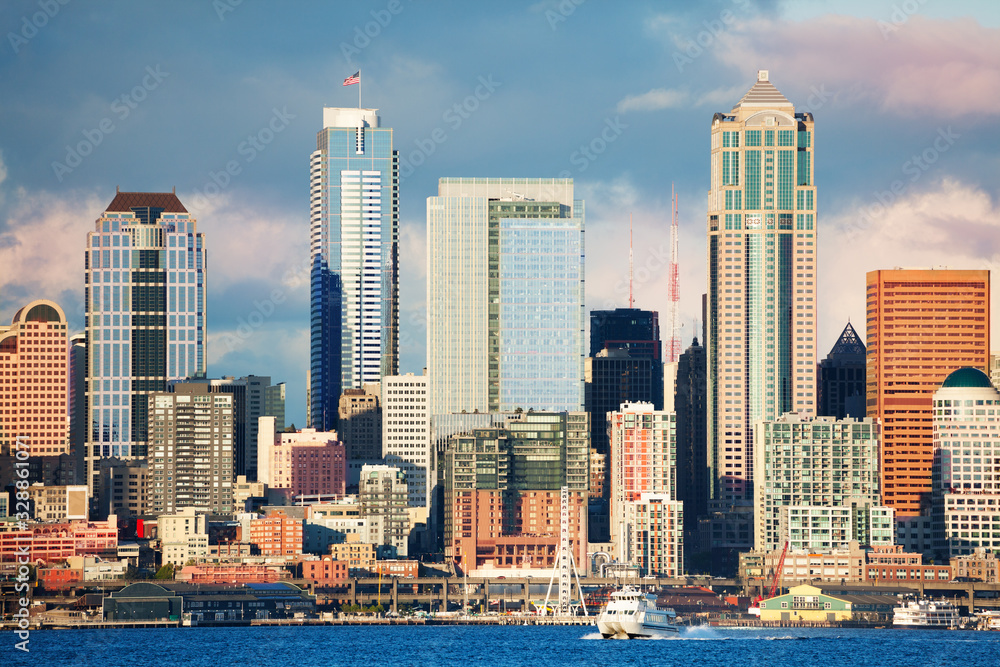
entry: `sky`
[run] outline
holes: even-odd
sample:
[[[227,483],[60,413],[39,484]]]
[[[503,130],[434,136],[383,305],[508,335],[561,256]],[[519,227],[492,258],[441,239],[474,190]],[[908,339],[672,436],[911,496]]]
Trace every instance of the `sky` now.
[[[588,309],[628,306],[629,217],[634,220],[634,306],[658,311],[666,323],[671,187],[679,194],[680,332],[685,347],[701,328],[700,296],[706,289],[706,210],[711,116],[732,109],[762,70],[798,110],[814,113],[819,279],[819,355],[824,358],[849,319],[863,335],[865,272],[896,267],[994,268],[1000,261],[1000,6],[992,0],[600,2],[596,0],[484,3],[387,0],[345,2],[236,0],[129,1],[5,0],[0,12],[0,322],[34,299],[49,298],[63,306],[74,330],[83,330],[84,240],[116,191],[176,191],[205,234],[208,251],[208,375],[256,374],[287,382],[287,420],[304,425],[308,344],[309,160],[325,106],[357,106],[359,87],[340,84],[360,68],[362,106],[378,108],[400,154],[400,371],[420,373],[425,363],[426,202],[441,177],[571,177],[586,205],[586,292]]]

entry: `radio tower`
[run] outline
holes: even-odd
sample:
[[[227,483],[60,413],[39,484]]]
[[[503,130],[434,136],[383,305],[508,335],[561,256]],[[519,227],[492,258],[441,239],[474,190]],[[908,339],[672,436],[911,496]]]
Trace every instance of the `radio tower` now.
[[[678,200],[672,183],[672,190],[671,201],[672,205],[671,226],[671,255],[669,269],[668,299],[670,303],[670,335],[666,362],[677,362],[681,351],[681,344],[678,325],[679,295],[678,244]]]

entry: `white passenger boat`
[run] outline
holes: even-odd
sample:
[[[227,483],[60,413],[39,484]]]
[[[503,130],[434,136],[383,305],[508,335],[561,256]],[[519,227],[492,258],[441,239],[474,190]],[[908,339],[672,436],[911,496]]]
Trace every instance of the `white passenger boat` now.
[[[656,607],[656,595],[644,593],[636,587],[626,586],[622,590],[611,594],[611,599],[597,620],[598,629],[604,638],[624,639],[629,638],[647,638],[673,636],[679,634],[679,628],[676,624],[676,613],[671,609],[660,609]]]
[[[922,600],[907,600],[894,609],[893,627],[900,628],[929,629],[954,629],[958,627],[959,621],[959,613],[957,608],[952,604],[946,601]]]

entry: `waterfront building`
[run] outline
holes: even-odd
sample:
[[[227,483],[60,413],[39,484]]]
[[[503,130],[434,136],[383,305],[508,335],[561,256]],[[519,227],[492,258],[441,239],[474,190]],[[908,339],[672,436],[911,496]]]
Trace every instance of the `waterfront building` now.
[[[442,457],[445,556],[461,571],[478,576],[544,575],[557,559],[562,511],[567,513],[571,549],[578,569],[584,569],[586,564],[589,443],[589,425],[587,412],[569,413],[511,413],[496,424],[452,435]],[[568,490],[567,508],[562,507],[561,490],[565,486]]]
[[[64,312],[56,303],[48,300],[35,300],[15,312],[10,327],[0,326],[0,455],[13,455],[20,450],[30,457],[52,457],[70,453],[69,426],[67,418],[67,397],[68,339],[67,322]]]
[[[950,558],[949,564],[954,578],[960,581],[976,581],[986,583],[1000,583],[1000,563],[995,552],[985,547],[977,547],[969,554]]]
[[[157,517],[157,530],[162,552],[162,563],[182,566],[191,559],[200,560],[208,554],[209,543],[207,515],[193,507],[188,506],[172,514],[162,514]]]
[[[781,571],[781,580],[787,584],[815,581],[837,584],[852,584],[920,582],[946,582],[952,580],[952,568],[947,565],[925,564],[920,553],[906,552],[900,545],[879,545],[868,548],[862,547],[856,541],[845,546],[822,553],[789,548],[786,553],[782,547],[767,552],[755,551],[741,554],[739,576],[750,587],[767,587],[773,579],[783,555],[784,559]]]
[[[103,521],[75,520],[57,523],[11,521],[0,523],[0,571],[12,575],[13,570],[8,571],[4,568],[16,568],[21,547],[28,546],[32,564],[37,562],[56,563],[73,556],[94,555],[106,556],[116,554],[118,545],[118,525],[116,516],[112,515]]]
[[[227,514],[233,512],[233,397],[227,394],[211,393],[206,383],[170,383],[170,392],[156,392],[149,396],[149,442],[150,509],[153,514],[171,513],[186,507],[198,508],[206,512]]]
[[[928,528],[931,505],[933,454],[932,395],[953,371],[967,366],[985,371],[988,364],[990,333],[990,283],[988,270],[894,269],[867,272],[867,394],[868,416],[881,421],[883,438],[881,461],[883,504],[895,508],[898,523],[911,516],[925,519],[914,523],[919,531],[902,531],[898,540],[913,549],[924,545],[923,532]]]
[[[382,382],[382,457],[388,465],[399,468],[406,473],[409,497],[408,504],[412,507],[429,507],[430,477],[434,469],[434,460],[431,446],[428,392],[428,376],[409,374],[400,376],[385,376]]]
[[[294,556],[303,553],[303,520],[288,516],[284,511],[272,511],[261,517],[252,519],[249,523],[249,537],[248,542],[258,547],[262,556]]]
[[[439,182],[438,196],[427,199],[428,279],[428,372],[430,384],[431,414],[508,412],[516,409],[542,411],[580,411],[584,405],[584,213],[582,201],[574,200],[572,179],[442,178]]]
[[[666,494],[671,500],[676,498],[676,419],[674,413],[655,409],[651,403],[624,403],[615,411],[607,414],[611,444],[610,470],[611,482],[610,523],[611,540],[618,550],[618,560],[627,562],[627,546],[631,530],[626,511],[627,503],[639,501],[643,493]]]
[[[324,432],[337,427],[338,401],[344,390],[362,388],[365,383],[378,382],[382,376],[398,374],[398,227],[399,215],[398,154],[393,148],[393,128],[382,127],[376,109],[324,107],[323,126],[317,135],[317,148],[310,156],[311,275],[310,426]]]
[[[814,122],[812,112],[800,112],[771,84],[767,70],[760,70],[755,84],[729,113],[715,113],[711,127],[711,175],[707,215],[709,269],[707,307],[707,427],[710,494],[718,507],[744,507],[754,496],[754,424],[775,419],[788,412],[814,414],[816,399],[817,202],[814,181]]]
[[[770,551],[793,539],[798,544],[829,550],[844,547],[853,540],[871,545],[871,509],[880,505],[878,458],[880,439],[879,424],[871,418],[838,420],[832,417],[804,417],[790,412],[775,420],[759,422],[757,427],[755,461],[755,551]],[[813,531],[809,518],[829,520],[823,531]],[[879,510],[875,515],[884,517],[887,512]],[[881,531],[876,541],[887,538]],[[819,508],[840,508],[837,512]]]
[[[333,560],[347,563],[349,576],[369,576],[375,571],[376,555],[376,547],[374,543],[362,541],[357,535],[348,535],[345,542],[331,544],[329,552]]]
[[[664,493],[642,493],[637,500],[627,501],[624,506],[625,524],[630,531],[625,536],[624,561],[637,566],[642,576],[666,577],[670,578],[679,577],[685,574],[684,563],[683,504]]]
[[[409,493],[406,473],[399,468],[383,465],[365,465],[362,470],[359,482],[359,500],[362,516],[377,526],[375,541],[381,557],[405,557],[408,553],[409,521],[406,509],[409,501]]]
[[[818,395],[817,415],[830,416],[840,419],[847,417],[865,418],[867,409],[865,404],[866,384],[866,347],[849,321],[826,359],[819,363],[817,373]]]
[[[295,432],[274,432],[276,417],[261,417],[260,422],[258,448],[259,480],[267,485],[270,497],[282,499],[288,505],[306,496],[316,496],[329,499],[345,496],[346,491],[346,460],[345,447],[339,440],[336,432],[322,432],[308,428]]]
[[[86,475],[92,498],[102,497],[99,482],[100,461],[104,458],[143,459],[149,455],[147,421],[150,393],[167,391],[167,381],[206,376],[206,251],[204,235],[197,231],[197,223],[174,193],[118,192],[87,236],[85,259],[85,313],[87,349],[87,405],[90,412],[86,444]]]
[[[874,621],[891,622],[893,610],[897,603],[896,599],[881,595],[843,594],[835,594],[825,593],[821,588],[806,584],[791,587],[787,593],[760,602],[760,620],[770,622],[805,622]]]
[[[943,559],[970,554],[980,547],[1000,551],[1000,457],[1000,394],[983,371],[977,368],[965,367],[952,372],[933,395],[933,500],[934,551]]]
[[[314,585],[323,586],[338,586],[347,584],[348,574],[348,562],[337,560],[328,555],[316,560],[302,561],[302,577],[307,580],[312,581]]]

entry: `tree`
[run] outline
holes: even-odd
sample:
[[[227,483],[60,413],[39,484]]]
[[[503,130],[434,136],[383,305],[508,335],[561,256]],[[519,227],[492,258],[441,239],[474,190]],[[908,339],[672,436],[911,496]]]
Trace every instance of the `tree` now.
[[[155,576],[156,580],[167,580],[174,579],[174,567],[172,563],[166,563],[158,570]]]

